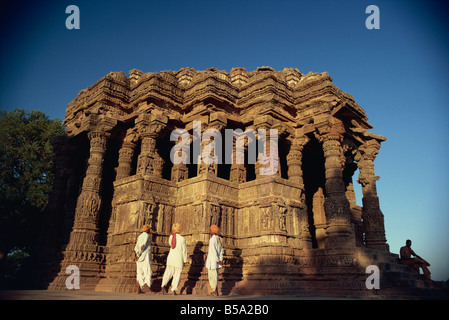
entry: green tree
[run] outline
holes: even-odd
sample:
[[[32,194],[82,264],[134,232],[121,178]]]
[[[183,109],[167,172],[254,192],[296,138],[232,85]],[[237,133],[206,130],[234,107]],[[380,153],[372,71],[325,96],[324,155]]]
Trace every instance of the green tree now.
[[[18,250],[28,251],[42,216],[43,211],[48,201],[48,195],[52,188],[53,178],[54,153],[50,142],[53,137],[64,135],[64,127],[59,119],[50,120],[48,116],[39,111],[27,111],[17,109],[11,112],[0,110],[0,270],[5,259],[9,253],[13,253]]]

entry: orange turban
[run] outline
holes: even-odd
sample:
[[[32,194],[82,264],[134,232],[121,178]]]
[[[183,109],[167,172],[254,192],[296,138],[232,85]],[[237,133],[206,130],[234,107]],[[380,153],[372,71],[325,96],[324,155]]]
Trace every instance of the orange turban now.
[[[149,232],[150,228],[151,227],[147,224],[146,224],[142,226],[141,231],[144,232]]]
[[[172,233],[181,233],[182,229],[181,225],[178,223],[176,223],[172,225]]]
[[[211,225],[210,229],[211,233],[218,234],[219,230],[220,231],[219,227],[215,225]]]

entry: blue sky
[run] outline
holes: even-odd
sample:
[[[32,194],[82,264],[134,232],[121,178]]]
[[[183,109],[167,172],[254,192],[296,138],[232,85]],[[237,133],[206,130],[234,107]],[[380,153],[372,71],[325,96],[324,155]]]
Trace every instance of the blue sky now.
[[[374,132],[387,137],[375,162],[381,208],[385,216],[387,238],[391,251],[397,253],[407,238],[412,240],[414,250],[432,264],[430,269],[435,280],[449,279],[449,199],[448,195],[449,117],[449,25],[446,19],[448,2],[433,0],[386,0],[248,1],[89,1],[71,0],[67,1],[16,1],[12,4],[1,4],[0,89],[0,108],[10,110],[17,108],[42,110],[52,118],[64,118],[66,106],[78,93],[111,71],[122,71],[127,74],[131,69],[153,72],[191,67],[202,70],[212,67],[229,71],[234,67],[245,67],[249,72],[261,66],[270,66],[278,70],[288,67],[298,68],[302,73],[328,71],[338,88],[351,94],[366,111]],[[73,4],[80,8],[80,30],[69,30],[65,27],[66,7]],[[380,30],[368,30],[365,26],[367,5],[377,5],[380,10]],[[357,201],[361,203],[360,188]]]

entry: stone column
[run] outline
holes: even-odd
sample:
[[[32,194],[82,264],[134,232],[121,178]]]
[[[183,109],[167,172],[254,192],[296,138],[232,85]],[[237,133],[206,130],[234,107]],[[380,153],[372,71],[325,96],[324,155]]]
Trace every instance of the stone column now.
[[[293,139],[291,146],[290,152],[287,156],[288,176],[289,180],[299,184],[300,188],[304,190],[303,174],[302,167],[302,152],[306,144],[309,140],[308,136],[303,136],[299,138]]]
[[[295,182],[301,190],[301,195],[299,201],[302,205],[292,208],[293,218],[297,220],[300,226],[299,231],[301,235],[302,243],[302,247],[305,249],[312,249],[312,241],[310,232],[305,195],[305,190],[302,167],[302,152],[305,146],[310,139],[306,135],[291,139],[291,145],[289,154],[287,155],[288,177],[289,181]]]
[[[88,137],[90,141],[90,155],[88,160],[88,164],[85,177],[83,181],[81,194],[78,198],[76,208],[73,229],[70,237],[68,249],[71,244],[86,244],[96,246],[98,243],[98,227],[99,215],[101,207],[101,198],[100,196],[104,157],[106,150],[107,139],[110,133],[98,131],[88,132]]]
[[[155,155],[156,151],[156,140],[161,132],[165,127],[168,121],[167,117],[161,114],[143,114],[138,117],[135,122],[142,140],[141,143],[141,151],[138,157],[137,168],[137,174],[143,175],[155,174],[155,167],[157,172],[160,164],[156,165],[155,161],[160,159]]]
[[[98,245],[99,235],[98,224],[101,205],[101,200],[100,196],[102,168],[108,133],[100,131],[88,132],[90,143],[90,155],[88,161],[88,165],[82,187],[82,191],[77,200],[73,225],[68,244],[63,253],[64,258],[61,264],[61,269],[57,276],[49,286],[49,289],[56,289],[60,290],[65,288],[67,275],[65,272],[67,266],[73,265],[79,268],[80,276],[80,284],[82,289],[94,289],[99,280],[100,266],[104,260],[104,252]]]
[[[132,160],[136,146],[134,143],[130,142],[124,142],[121,149],[119,150],[119,154],[117,171],[116,180],[119,180],[130,176],[132,161]]]
[[[326,219],[326,239],[325,244],[326,248],[337,247],[345,247],[355,245],[350,222],[350,210],[349,203],[345,195],[345,186],[343,178],[343,168],[345,161],[341,144],[343,136],[337,133],[327,133],[319,138],[322,142],[325,160],[325,175],[326,181],[325,185],[326,193],[326,198],[324,204]]]
[[[218,165],[217,161],[211,161],[217,154],[217,148],[220,148],[219,144],[215,141],[215,148],[212,148],[210,154],[207,154],[207,152],[203,152],[208,145],[214,143],[212,140],[205,140],[204,134],[206,130],[211,129],[210,133],[215,132],[214,139],[222,139],[221,131],[225,127],[227,123],[227,119],[219,115],[215,114],[210,114],[210,121],[207,127],[201,125],[201,149],[198,161],[198,175],[203,173],[208,174],[210,173],[216,176],[217,175]],[[209,157],[208,163],[204,161],[203,156]],[[221,159],[217,159],[218,161],[223,160],[223,154]],[[221,141],[222,145],[225,141]]]
[[[65,288],[65,280],[67,276],[64,269],[69,265],[74,265],[78,267],[80,272],[80,283],[82,289],[93,289],[98,282],[101,269],[105,257],[104,248],[98,245],[99,237],[99,228],[98,224],[101,207],[101,199],[100,195],[101,189],[104,157],[106,152],[107,140],[110,135],[108,132],[115,126],[116,120],[107,117],[95,115],[91,115],[83,124],[88,132],[88,136],[90,144],[90,151],[85,176],[83,180],[81,192],[77,200],[73,225],[68,244],[63,253],[64,258],[61,264],[61,269],[58,275],[50,285],[49,289],[61,289]]]
[[[280,164],[278,150],[278,144],[279,130],[277,135],[271,134],[270,128],[272,130],[274,123],[274,119],[270,116],[265,116],[254,119],[254,126],[256,130],[258,154],[257,160],[255,164],[255,175],[257,179],[267,176],[277,175],[280,176]]]
[[[313,218],[315,230],[316,243],[318,248],[325,248],[326,236],[326,229],[327,225],[326,220],[326,214],[324,209],[325,197],[323,193],[323,189],[320,187],[318,187],[318,190],[314,193],[312,201],[312,208]]]
[[[238,137],[233,136],[233,157],[231,166],[230,177],[231,182],[241,183],[246,182],[246,168],[244,162],[245,156],[245,152],[247,152],[249,140],[248,142],[243,141],[243,148],[240,148],[240,146],[237,146],[238,141]],[[250,139],[250,137],[247,138]]]
[[[389,251],[389,247],[386,241],[384,222],[384,216],[380,209],[377,193],[376,182],[379,178],[374,172],[374,160],[380,148],[380,143],[375,140],[369,140],[359,147],[356,158],[360,172],[358,181],[362,186],[363,199],[362,200],[363,205],[362,210],[363,230],[365,234],[365,245],[370,248],[385,251]]]
[[[201,144],[201,153],[199,157],[197,171],[198,169],[198,175],[203,174],[208,174],[210,173],[214,175],[217,175],[217,163],[214,162],[210,163],[206,163],[203,158],[203,151],[205,150],[206,146],[213,142],[209,141],[206,141],[202,140],[200,144]],[[215,156],[213,155],[215,154],[210,154],[211,157]]]
[[[171,171],[171,181],[178,182],[188,179],[188,173],[189,175],[187,164],[190,164],[191,160],[190,157],[191,153],[190,146],[191,136],[186,132],[185,135],[181,135],[178,137],[178,141],[174,142],[174,144],[172,147],[172,151],[177,150],[177,154],[173,154],[173,165]],[[182,139],[188,140],[189,144],[185,144],[186,142]],[[176,146],[180,149],[175,149]]]
[[[119,180],[123,178],[129,177],[131,172],[131,167],[134,154],[136,147],[137,134],[136,129],[132,128],[127,130],[127,133],[123,142],[121,149],[119,150],[119,154],[117,171],[116,180]]]
[[[186,179],[188,179],[188,169],[185,163],[181,163],[177,164],[174,164],[171,171],[171,181],[177,182],[182,181]]]
[[[163,170],[165,162],[165,161],[155,149],[153,160],[153,175],[157,176],[158,177],[162,177]]]

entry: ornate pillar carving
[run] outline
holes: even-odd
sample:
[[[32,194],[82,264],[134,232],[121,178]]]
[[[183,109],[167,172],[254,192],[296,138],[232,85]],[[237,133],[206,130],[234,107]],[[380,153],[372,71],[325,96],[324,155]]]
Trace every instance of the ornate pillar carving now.
[[[157,176],[158,177],[162,177],[162,174],[164,166],[165,161],[155,149],[153,161],[153,175]]]
[[[293,137],[290,139],[291,143],[290,151],[286,158],[287,159],[288,173],[288,179],[298,184],[298,185],[301,190],[301,196],[299,200],[301,204],[298,208],[292,208],[293,218],[297,220],[300,226],[299,232],[300,231],[302,242],[302,247],[305,249],[312,249],[312,240],[307,211],[305,192],[305,187],[303,178],[302,161],[303,151],[304,147],[310,139],[307,136],[303,135],[299,137]],[[317,223],[317,219],[314,214],[314,222]],[[322,233],[324,234],[323,241],[325,237],[325,232],[323,228]]]
[[[172,136],[170,136],[170,140],[175,142],[172,148],[173,156],[170,152],[170,157],[174,157],[171,160],[173,164],[171,171],[171,181],[178,182],[189,178],[189,170],[187,164],[191,164],[191,152],[190,148],[192,139],[194,135],[193,134],[189,134],[187,130],[175,129],[172,133],[176,134],[173,137],[178,137],[178,141],[171,140]]]
[[[180,163],[178,164],[174,164],[171,171],[171,181],[177,182],[182,181],[188,178],[188,169],[185,163]]]
[[[209,123],[206,127],[202,125],[201,128],[202,133],[201,134],[201,149],[198,161],[198,174],[208,174],[210,173],[216,176],[217,175],[218,165],[217,161],[212,160],[218,155],[216,150],[221,147],[221,145],[215,141],[209,140],[210,136],[214,136],[214,140],[219,138],[221,139],[221,130],[227,125],[226,118],[211,114]],[[204,134],[208,129],[212,129],[211,134],[214,132],[219,134],[211,135],[205,139]],[[214,144],[212,145],[208,148],[209,144]],[[211,152],[208,155],[208,150]],[[223,160],[218,158],[217,160]],[[224,141],[219,141],[222,143]]]
[[[64,252],[64,259],[61,265],[61,270],[49,288],[56,288],[60,289],[65,287],[65,280],[67,276],[65,273],[66,266],[72,264],[76,265],[80,268],[81,284],[82,288],[92,288],[99,281],[96,277],[101,269],[100,265],[104,262],[104,248],[98,245],[99,237],[99,228],[98,224],[101,207],[101,196],[100,198],[103,168],[103,163],[107,145],[107,140],[110,135],[109,131],[114,127],[117,121],[108,117],[91,114],[83,124],[88,132],[88,136],[90,144],[90,151],[85,176],[82,185],[81,192],[77,200],[74,218],[73,226],[67,246]]]
[[[187,146],[182,144],[184,139],[191,141],[191,136],[186,131],[185,136],[180,135],[177,142],[175,142],[175,146],[179,143],[181,144],[178,150],[176,155],[173,154],[174,159],[173,160],[173,165],[171,171],[171,181],[178,182],[183,180],[188,179],[188,169],[187,164],[190,164],[191,161],[190,156],[190,142]],[[177,156],[180,160],[175,160],[175,156]],[[171,150],[176,150],[174,145]]]
[[[327,225],[326,220],[326,215],[324,207],[325,202],[325,198],[322,187],[318,187],[318,190],[314,193],[312,201],[312,208],[313,218],[315,230],[315,235],[318,248],[325,248],[326,236],[326,229]]]
[[[100,195],[104,156],[106,151],[107,140],[109,133],[101,131],[93,131],[88,133],[88,137],[90,142],[90,155],[88,160],[88,164],[85,177],[83,181],[81,194],[78,198],[75,212],[75,216],[73,230],[70,237],[69,247],[71,243],[97,245],[98,243],[98,228],[99,214],[101,207],[101,200]]]
[[[128,177],[131,173],[131,169],[132,161],[136,147],[136,143],[135,143],[138,139],[136,128],[131,128],[127,130],[121,149],[119,150],[119,154],[117,171],[116,180],[120,180],[120,179]]]
[[[355,245],[350,222],[350,210],[349,203],[345,195],[345,187],[343,177],[343,171],[345,160],[341,144],[343,137],[340,133],[328,133],[320,137],[323,147],[325,162],[325,175],[326,181],[325,185],[326,193],[326,198],[324,204],[326,219],[326,247],[343,247]]]
[[[245,151],[247,153],[250,136],[247,141],[243,141],[243,148],[237,145],[239,137],[233,136],[233,157],[231,166],[230,177],[230,182],[242,183],[246,182],[246,168],[244,163],[245,155]],[[242,133],[244,140],[245,135]]]
[[[362,209],[363,229],[365,236],[365,244],[367,247],[389,252],[389,247],[386,241],[384,222],[384,216],[380,209],[377,193],[376,182],[379,178],[374,172],[374,160],[380,148],[380,143],[376,140],[369,140],[359,147],[358,152],[355,159],[358,161],[358,167],[360,171],[358,182],[362,185],[362,189],[363,197],[362,201],[363,205]]]
[[[138,117],[135,122],[142,141],[141,142],[141,151],[138,157],[137,168],[137,174],[141,174],[142,176],[150,174],[155,174],[159,175],[162,173],[157,169],[160,167],[160,163],[155,162],[161,160],[156,155],[156,140],[161,132],[166,126],[168,119],[167,117],[161,114],[143,114]]]
[[[254,119],[254,126],[256,129],[256,135],[258,142],[258,154],[255,166],[255,172],[256,180],[267,175],[280,175],[280,164],[278,150],[278,140],[279,134],[274,134],[277,130],[273,132],[269,129],[272,129],[274,124],[274,119],[270,116],[265,116]]]
[[[287,155],[288,175],[289,180],[299,184],[300,188],[304,190],[303,174],[302,167],[302,152],[306,143],[310,140],[307,136],[303,136],[298,138],[293,139],[290,150],[289,154]]]

